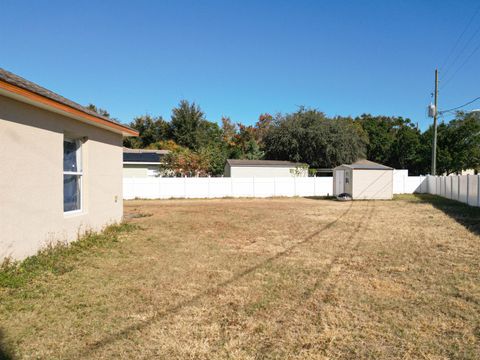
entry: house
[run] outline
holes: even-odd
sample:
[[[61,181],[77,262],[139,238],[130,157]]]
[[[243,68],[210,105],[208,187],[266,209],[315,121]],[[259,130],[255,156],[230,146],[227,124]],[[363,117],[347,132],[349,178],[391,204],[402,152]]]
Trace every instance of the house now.
[[[287,161],[267,160],[240,160],[228,159],[224,169],[224,176],[229,177],[293,177],[297,176],[304,177],[308,177],[308,165],[304,164]]]
[[[160,166],[162,163],[162,158],[170,152],[169,150],[160,150],[138,149],[123,148],[123,178],[140,177],[156,177],[160,176]]]
[[[353,199],[392,199],[393,195],[393,168],[367,160],[360,160],[352,164],[346,165],[341,165],[335,168],[333,181],[334,191],[334,195],[338,195],[343,193],[347,193],[351,195]]]
[[[121,221],[123,213],[122,194],[122,137],[139,135],[135,130],[103,116],[40,86],[0,68],[0,260],[7,257],[21,259],[34,254],[47,244],[62,241],[72,241],[87,230],[100,230],[108,224]]]

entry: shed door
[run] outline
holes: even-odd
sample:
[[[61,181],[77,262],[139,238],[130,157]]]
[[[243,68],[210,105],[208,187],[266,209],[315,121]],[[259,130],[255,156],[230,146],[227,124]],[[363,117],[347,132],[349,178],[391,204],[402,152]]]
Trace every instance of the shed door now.
[[[336,170],[335,173],[335,195],[338,195],[345,192],[344,190],[345,178],[345,170]]]

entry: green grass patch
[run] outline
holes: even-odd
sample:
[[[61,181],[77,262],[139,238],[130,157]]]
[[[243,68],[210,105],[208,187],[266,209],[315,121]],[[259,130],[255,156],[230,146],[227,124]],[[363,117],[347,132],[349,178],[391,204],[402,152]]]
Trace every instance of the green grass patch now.
[[[59,243],[48,246],[40,251],[35,255],[29,257],[22,261],[12,261],[9,259],[4,260],[0,267],[0,288],[18,288],[23,286],[31,280],[41,274],[48,273],[55,275],[60,275],[73,270],[75,261],[79,256],[92,249],[105,248],[117,243],[121,233],[129,232],[135,230],[138,226],[127,223],[122,223],[108,226],[101,232],[89,232],[83,235],[79,240],[69,243]]]

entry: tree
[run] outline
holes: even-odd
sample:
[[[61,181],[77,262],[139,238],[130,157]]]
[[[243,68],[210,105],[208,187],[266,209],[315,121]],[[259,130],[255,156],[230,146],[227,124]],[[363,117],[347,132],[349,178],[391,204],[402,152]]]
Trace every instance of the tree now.
[[[401,117],[377,116],[373,116],[369,114],[364,114],[354,120],[356,123],[360,124],[368,136],[367,153],[367,159],[374,161],[396,168],[409,169],[411,173],[416,174],[421,173],[420,158],[421,148],[420,150],[421,135],[420,131],[411,123],[410,119],[405,119]]]
[[[260,115],[258,120],[255,124],[255,137],[257,141],[261,148],[263,145],[263,140],[266,135],[268,132],[273,122],[273,116],[267,113],[265,113]]]
[[[419,160],[420,152],[420,132],[417,128],[407,125],[399,127],[395,134],[395,138],[388,150],[388,155],[389,157],[386,164],[397,169],[409,169],[412,174],[419,175],[420,171],[419,165],[420,159]]]
[[[234,139],[238,129],[236,124],[232,122],[230,118],[228,117],[222,117],[221,121],[222,123],[221,129],[222,131],[222,138],[223,142],[227,144],[229,146],[234,146]]]
[[[129,126],[139,132],[139,137],[127,137],[124,141],[124,146],[134,148],[145,148],[156,142],[163,141],[171,138],[171,133],[170,124],[164,120],[161,116],[157,117],[153,117],[149,115],[144,115],[135,118],[130,124]]]
[[[164,158],[164,162],[161,166],[165,173],[175,176],[204,176],[208,175],[209,165],[209,161],[208,157],[184,147],[182,147],[168,154]]]
[[[173,140],[175,140],[178,144],[186,147],[190,149],[198,149],[198,129],[202,121],[205,121],[203,111],[194,102],[191,104],[186,100],[181,100],[178,106],[172,110],[171,124]]]
[[[100,115],[105,117],[110,118],[110,113],[106,110],[102,108],[100,108],[95,105],[90,103],[90,104],[86,106],[86,108],[95,112]]]
[[[395,128],[401,123],[403,119],[399,118],[384,116],[373,116],[369,114],[362,114],[361,116],[356,118],[355,121],[359,122],[364,130],[367,134],[369,140],[367,146],[367,159],[384,164],[387,164],[391,157],[390,152],[391,147],[395,140],[395,135],[396,133]]]
[[[217,123],[212,122],[205,120],[201,120],[198,125],[196,133],[196,144],[197,144],[196,148],[199,149],[210,146],[221,146],[222,140],[222,130]]]
[[[438,174],[446,174],[457,173],[467,169],[480,169],[480,117],[476,114],[466,114],[462,112],[458,112],[454,120],[447,124],[443,123],[438,126],[437,131],[437,170]],[[431,154],[431,147],[433,135],[433,127],[430,127],[425,133],[424,140],[429,151],[428,154]]]
[[[276,117],[264,139],[267,159],[286,160],[308,163],[311,167],[326,168],[331,168],[344,163],[349,163],[365,156],[366,151],[367,137],[362,128],[356,125],[352,119],[337,117],[329,120],[323,113],[316,110],[302,108],[295,113]]]
[[[247,159],[251,160],[260,159],[263,157],[264,153],[265,152],[261,151],[256,139],[256,132],[254,127],[245,125],[238,123],[237,125],[238,131],[233,140],[235,149],[234,153],[236,156],[236,158]]]

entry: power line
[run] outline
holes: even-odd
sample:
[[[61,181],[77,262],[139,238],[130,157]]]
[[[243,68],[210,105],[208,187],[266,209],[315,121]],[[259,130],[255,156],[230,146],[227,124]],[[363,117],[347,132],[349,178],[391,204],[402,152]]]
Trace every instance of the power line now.
[[[468,62],[473,56],[480,48],[480,42],[478,45],[470,54],[451,76],[447,79],[443,85],[443,88],[446,88],[445,87],[455,76]],[[480,31],[480,28],[479,29]]]
[[[460,106],[445,110],[444,110],[437,112],[441,115],[445,113],[454,111],[469,105],[478,100],[480,100],[480,96]]]
[[[454,66],[461,57],[461,56],[465,51],[468,47],[472,41],[480,31],[480,25],[468,40],[461,50],[454,59],[454,60],[451,65],[445,72],[444,76],[447,76],[449,72]]]
[[[477,9],[471,17],[469,21],[464,29],[457,39],[448,55],[443,64],[439,69],[444,70],[446,65],[448,64],[448,61],[453,54],[457,48],[461,40],[469,28],[477,14],[479,13],[480,9],[480,4]]]

